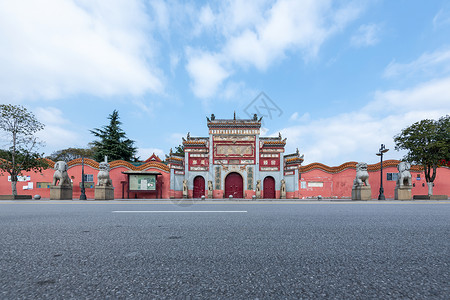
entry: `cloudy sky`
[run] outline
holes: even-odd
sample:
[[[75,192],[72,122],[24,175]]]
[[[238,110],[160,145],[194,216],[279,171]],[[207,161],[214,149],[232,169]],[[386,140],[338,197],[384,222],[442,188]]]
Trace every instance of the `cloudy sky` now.
[[[70,0],[0,0],[0,102],[25,105],[47,126],[40,135],[47,145],[40,150],[48,154],[56,150],[71,147],[85,147],[94,139],[88,130],[108,124],[107,116],[117,108],[128,137],[136,141],[141,159],[147,159],[153,151],[160,156],[181,143],[181,137],[190,132],[191,136],[207,136],[206,117],[213,113],[219,118],[232,118],[235,111],[238,118],[247,118],[255,113],[264,115],[264,135],[282,135],[288,138],[286,149],[288,153],[298,148],[305,156],[305,164],[319,162],[333,166],[349,161],[378,162],[377,152],[382,142],[390,149],[386,159],[400,159],[402,154],[394,150],[393,136],[411,123],[427,118],[437,118],[450,113],[450,5],[448,1],[379,0],[367,1],[290,0],[268,1],[200,1],[196,2],[135,0],[112,1]]]

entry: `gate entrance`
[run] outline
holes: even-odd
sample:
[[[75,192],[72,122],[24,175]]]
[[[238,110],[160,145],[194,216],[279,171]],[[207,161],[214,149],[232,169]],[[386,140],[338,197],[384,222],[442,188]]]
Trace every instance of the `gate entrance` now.
[[[205,181],[203,177],[202,176],[198,176],[194,178],[193,187],[193,198],[201,198],[201,196],[205,195]]]
[[[225,198],[227,198],[231,195],[235,198],[243,198],[243,179],[242,177],[239,173],[233,172],[227,175],[225,179]]]
[[[275,181],[273,177],[269,176],[268,176],[264,179],[263,186],[263,197],[265,198],[269,198],[274,199],[275,197]]]

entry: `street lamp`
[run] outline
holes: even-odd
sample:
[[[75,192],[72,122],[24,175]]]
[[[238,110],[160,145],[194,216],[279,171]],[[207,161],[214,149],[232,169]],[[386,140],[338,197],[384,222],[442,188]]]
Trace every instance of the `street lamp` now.
[[[84,177],[85,177],[84,174],[84,157],[82,157],[82,174],[81,189],[80,200],[87,200],[85,192],[84,182],[85,184]]]
[[[385,200],[383,185],[383,154],[390,150],[388,149],[386,149],[384,144],[381,144],[381,146],[379,150],[379,153],[376,153],[377,156],[380,156],[381,160],[381,164],[380,179],[380,188],[379,193],[378,200]]]

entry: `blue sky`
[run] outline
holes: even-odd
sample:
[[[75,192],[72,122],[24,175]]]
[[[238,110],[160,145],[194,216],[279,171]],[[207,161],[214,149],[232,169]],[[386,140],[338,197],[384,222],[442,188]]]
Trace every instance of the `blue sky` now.
[[[0,103],[21,104],[31,110],[46,127],[39,135],[47,145],[40,150],[46,153],[69,147],[85,147],[94,139],[88,130],[106,125],[108,115],[117,108],[128,137],[136,141],[141,159],[146,159],[154,152],[162,157],[181,142],[181,136],[207,136],[206,117],[213,113],[219,118],[232,118],[234,110],[239,118],[246,118],[254,113],[256,106],[265,116],[263,134],[287,136],[287,153],[293,152],[297,147],[305,156],[305,164],[319,162],[333,166],[349,161],[378,162],[377,152],[382,142],[390,149],[385,159],[400,159],[403,154],[394,150],[393,136],[406,126],[425,118],[437,118],[450,113],[450,3],[446,1],[330,1],[322,0],[300,1],[203,1],[188,3],[181,1],[105,1],[63,0],[7,1],[0,1]],[[277,111],[264,109],[263,100]],[[257,97],[262,91],[267,98]]]

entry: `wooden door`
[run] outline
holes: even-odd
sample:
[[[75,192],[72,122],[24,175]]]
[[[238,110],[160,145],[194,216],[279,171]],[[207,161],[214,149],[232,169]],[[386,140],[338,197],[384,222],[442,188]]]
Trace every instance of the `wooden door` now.
[[[198,176],[194,178],[193,189],[193,198],[201,198],[201,196],[205,195],[205,181],[203,177],[202,176]]]
[[[275,181],[273,177],[269,176],[265,178],[263,184],[263,197],[267,199],[274,199],[275,197]]]
[[[241,175],[237,173],[233,172],[233,173],[228,174],[226,178],[225,179],[225,198],[227,198],[231,195],[235,198],[243,198],[243,180]]]

